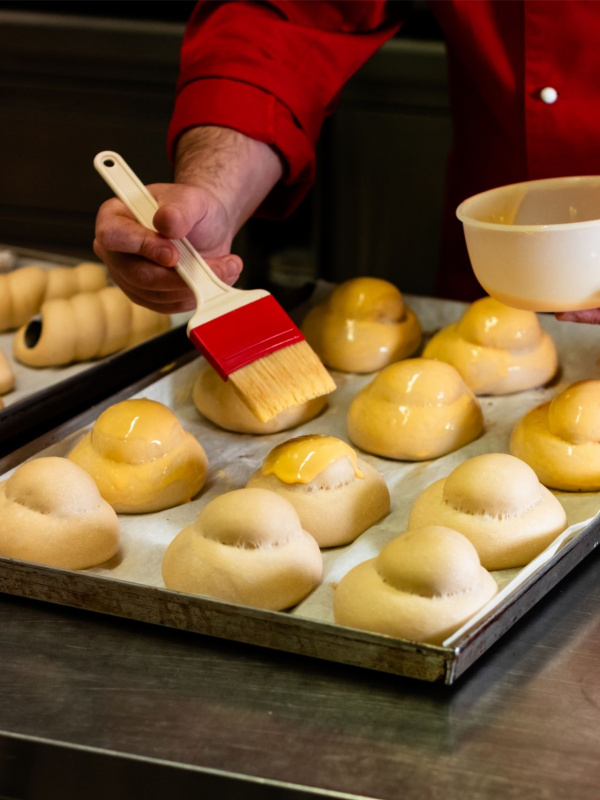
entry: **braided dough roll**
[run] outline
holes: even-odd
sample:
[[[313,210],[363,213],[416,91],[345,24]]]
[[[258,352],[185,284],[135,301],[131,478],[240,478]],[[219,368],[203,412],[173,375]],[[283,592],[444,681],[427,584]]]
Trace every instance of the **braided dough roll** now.
[[[88,262],[84,262],[74,267],[57,267],[45,269],[36,265],[25,266],[4,274],[0,274],[0,331],[16,329],[23,325],[38,312],[45,301],[55,298],[68,298],[80,292],[97,291],[107,285],[107,275],[104,265]]]
[[[198,411],[211,422],[228,431],[250,434],[269,434],[295,427],[317,416],[327,404],[327,396],[322,396],[285,410],[266,422],[259,420],[242,401],[230,381],[223,381],[209,363],[205,362],[201,367],[193,387],[193,402]]]
[[[118,287],[106,287],[96,292],[84,292],[65,299],[51,299],[42,305],[39,319],[35,318],[18,330],[13,338],[13,354],[20,362],[33,367],[59,366],[106,356],[163,332],[170,328],[170,317],[135,304]]]
[[[167,588],[189,593],[206,595],[230,602],[270,610],[282,610],[295,605],[307,596],[319,583],[322,575],[322,557],[317,543],[302,527],[296,512],[290,503],[276,494],[262,489],[244,488],[220,495],[206,505],[195,522],[182,530],[165,550],[162,567],[163,580]]]
[[[541,328],[536,312],[509,307],[490,297],[484,297],[471,304],[459,320],[435,334],[422,352],[424,357],[438,359],[453,365],[461,375],[468,386],[478,395],[500,395],[522,391],[545,384],[556,374],[558,359],[556,348],[549,334]]]
[[[550,401],[541,404],[526,414],[514,427],[510,442],[510,453],[528,463],[545,486],[566,491],[600,491],[600,380],[584,380],[573,383],[560,392]]]
[[[3,352],[0,350],[0,395],[11,391],[15,385],[15,377],[12,368]]]
[[[206,453],[194,436],[185,430],[174,413],[162,403],[145,398],[124,400],[108,408],[98,417],[92,428],[75,446],[68,458],[87,471],[95,481],[103,498],[119,513],[143,513],[161,510],[185,503],[198,493],[205,483],[208,464]]]
[[[84,569],[103,563],[116,554],[119,546],[119,523],[116,513],[101,496],[92,478],[80,467],[62,457],[42,457],[21,465],[7,480],[0,482],[0,553],[2,557],[29,561],[66,569]]]
[[[385,546],[378,556],[356,566],[341,579],[334,592],[334,616],[338,624],[414,641],[439,645],[496,595],[498,587],[490,573],[481,566],[477,552],[469,540],[457,531],[441,526],[432,525],[409,530]]]
[[[355,396],[349,408],[347,420],[349,436],[353,443],[367,452],[393,459],[413,461],[432,459],[456,450],[479,436],[483,430],[483,417],[481,409],[471,389],[467,387],[456,369],[444,362],[420,358],[415,358],[389,365]]]
[[[524,566],[546,548],[567,526],[566,513],[557,498],[540,483],[534,471],[523,461],[511,455],[502,453],[490,453],[477,456],[462,462],[445,478],[435,481],[418,496],[411,510],[408,523],[409,528],[438,525],[450,527],[466,536],[474,545],[485,569],[498,570]]]
[[[293,505],[299,516],[303,528],[311,534],[321,547],[339,546],[350,542],[390,512],[390,494],[384,479],[368,462],[357,458],[355,451],[341,439],[316,434],[294,438],[274,448],[248,482],[247,487],[267,489],[283,497]]]
[[[302,324],[302,330],[308,342],[327,367],[348,372],[367,373],[376,371],[391,363],[412,355],[420,345],[422,337],[421,325],[415,314],[404,302],[402,294],[392,283],[378,278],[361,277],[346,281],[337,287],[329,298],[309,311]]]

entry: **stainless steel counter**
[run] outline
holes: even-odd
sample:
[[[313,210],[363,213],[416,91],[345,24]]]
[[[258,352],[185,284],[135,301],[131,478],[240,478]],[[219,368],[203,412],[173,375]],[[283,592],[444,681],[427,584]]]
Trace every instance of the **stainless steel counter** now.
[[[245,798],[360,797],[411,800],[434,798],[515,798],[531,800],[596,799],[600,771],[600,555],[591,554],[452,687],[433,685],[47,604],[0,595],[0,797],[53,800],[188,797]]]

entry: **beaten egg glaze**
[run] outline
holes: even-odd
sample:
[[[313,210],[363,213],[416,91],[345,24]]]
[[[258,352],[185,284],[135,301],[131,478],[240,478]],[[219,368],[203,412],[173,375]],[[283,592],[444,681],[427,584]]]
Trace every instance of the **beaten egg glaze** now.
[[[357,394],[349,408],[347,420],[349,436],[352,442],[367,452],[394,459],[414,461],[436,458],[459,448],[478,437],[483,431],[483,417],[481,409],[471,389],[467,387],[456,369],[441,361],[419,358],[406,360],[388,366]]]
[[[157,401],[142,398],[123,401],[105,410],[99,417],[90,432],[86,434],[69,454],[70,459],[85,469],[94,479],[102,495],[119,513],[136,513],[155,511],[188,502],[204,485],[208,463],[204,449],[192,435],[184,430],[177,418],[168,407]]]
[[[383,478],[370,464],[358,458],[354,450],[345,442],[335,437],[313,434],[292,439],[274,448],[248,482],[248,487],[268,489],[287,499],[295,508],[305,529],[314,537],[321,547],[329,547],[349,543],[390,511],[389,491]]]
[[[510,442],[510,452],[529,464],[545,486],[566,491],[600,491],[600,380],[582,380],[569,385],[549,401],[542,403],[523,416],[513,429]]]
[[[368,373],[380,369],[388,364],[412,355],[420,345],[422,338],[421,326],[415,314],[404,302],[401,292],[390,282],[378,278],[360,277],[342,283],[333,292],[329,299],[309,311],[302,324],[302,331],[310,345],[328,367],[347,372]]]
[[[556,374],[558,359],[556,348],[549,334],[540,327],[537,315],[531,311],[511,308],[490,297],[485,297],[472,303],[459,320],[435,334],[423,350],[423,357],[435,358],[453,365],[461,375],[468,386],[478,395],[501,395],[525,390],[547,383]]]
[[[356,452],[344,441],[332,436],[316,435],[307,435],[293,439],[274,448],[265,459],[261,468],[261,475],[274,475],[283,482],[289,484],[299,483],[306,484],[312,481],[334,463],[347,458],[351,464],[355,477],[362,478],[362,473],[358,470]]]

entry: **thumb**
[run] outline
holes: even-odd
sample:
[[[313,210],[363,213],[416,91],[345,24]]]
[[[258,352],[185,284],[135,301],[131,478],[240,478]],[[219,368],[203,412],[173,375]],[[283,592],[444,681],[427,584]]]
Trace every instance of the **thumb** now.
[[[231,254],[219,257],[205,258],[206,262],[220,279],[225,283],[231,286],[236,282],[243,268],[243,263],[241,258],[236,255]]]

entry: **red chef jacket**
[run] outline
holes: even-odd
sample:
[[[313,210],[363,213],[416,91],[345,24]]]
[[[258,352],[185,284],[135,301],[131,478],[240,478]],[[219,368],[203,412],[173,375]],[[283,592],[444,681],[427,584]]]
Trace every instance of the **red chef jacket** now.
[[[429,4],[444,33],[447,47],[454,141],[448,167],[444,228],[437,295],[468,300],[483,294],[469,266],[462,229],[453,212],[465,197],[492,187],[524,180],[564,175],[600,174],[600,2],[583,0],[432,0]],[[286,164],[285,177],[258,211],[264,216],[283,217],[298,204],[314,178],[315,144],[325,117],[334,110],[341,90],[352,74],[388,39],[398,31],[411,6],[400,0],[333,1],[213,2],[199,2],[188,24],[182,48],[181,71],[169,134],[170,153],[179,134],[194,125],[210,124],[234,128],[277,149]],[[402,158],[402,141],[398,142],[397,158]]]

